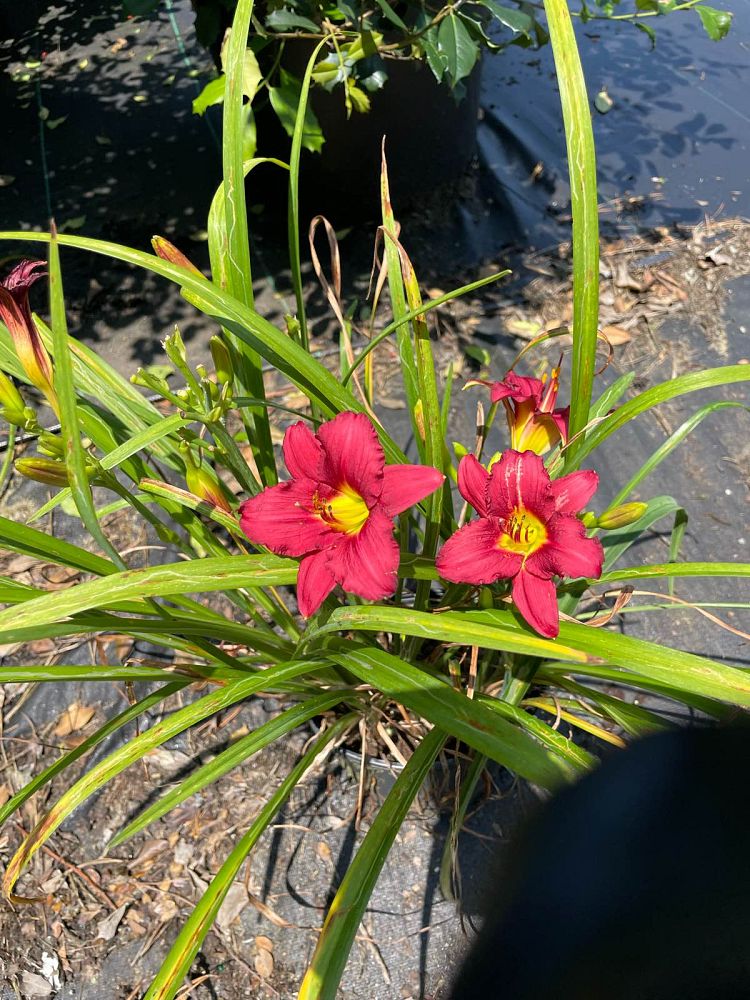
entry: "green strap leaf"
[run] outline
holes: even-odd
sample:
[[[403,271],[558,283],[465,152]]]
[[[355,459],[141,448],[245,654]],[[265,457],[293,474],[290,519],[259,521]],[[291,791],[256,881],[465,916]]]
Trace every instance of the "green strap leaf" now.
[[[164,597],[194,592],[208,592],[254,586],[272,586],[295,583],[298,567],[297,561],[269,555],[219,557],[180,562],[138,570],[131,570],[88,582],[61,592],[50,593],[27,602],[23,606],[0,612],[0,632],[7,628],[20,629],[59,620],[75,613],[93,608],[115,605],[132,598]]]
[[[312,639],[326,633],[352,630],[380,632],[384,631],[462,645],[473,645],[535,657],[553,657],[560,660],[585,663],[589,658],[585,653],[554,640],[542,638],[531,631],[517,628],[512,618],[513,626],[505,626],[499,622],[485,627],[467,619],[465,612],[447,612],[436,614],[404,608],[379,606],[342,607],[335,609],[324,626],[306,638]]]
[[[336,706],[350,692],[334,691],[313,696],[285,711],[240,739],[207,763],[195,770],[183,781],[171,789],[140,814],[110,841],[108,850],[124,842],[188,798],[214,782],[264,747],[283,737],[312,718]]]
[[[637,416],[655,406],[691,392],[741,382],[750,381],[750,365],[730,365],[682,375],[654,386],[625,403],[589,431],[576,454],[576,465],[603,443],[612,433],[624,426]]]
[[[147,753],[193,725],[265,688],[269,689],[276,683],[287,681],[315,670],[315,661],[302,662],[294,661],[271,667],[247,679],[230,684],[175,712],[170,716],[134,738],[91,768],[69,789],[55,803],[39,821],[24,840],[7,866],[3,881],[3,893],[11,898],[16,881],[30,860],[70,813],[91,795],[113,778]]]
[[[416,712],[439,728],[461,740],[527,779],[546,788],[553,788],[583,772],[589,764],[590,756],[549,728],[514,706],[499,701],[490,706],[469,698],[451,686],[443,677],[430,673],[378,648],[352,646],[351,642],[331,642],[326,651],[327,657],[349,670],[363,681]],[[543,729],[545,742],[538,741]]]
[[[59,399],[66,464],[73,498],[81,518],[91,536],[109,556],[114,565],[123,570],[128,568],[102,530],[97,517],[87,470],[86,454],[80,440],[77,400],[69,349],[64,297],[56,233],[53,228],[49,249],[49,274],[50,306],[54,352],[54,374],[55,390]]]
[[[0,549],[9,550],[37,558],[43,561],[64,565],[101,576],[118,572],[117,568],[108,560],[98,555],[86,551],[62,539],[56,538],[33,528],[0,516]]]
[[[304,77],[296,95],[297,102],[292,137],[289,174],[287,227],[288,235],[289,261],[295,297],[301,346],[309,351],[309,340],[305,307],[300,249],[300,226],[299,181],[301,152],[303,146],[314,151],[322,147],[324,139],[308,101],[313,70],[319,54],[328,39],[323,39],[315,48],[309,58]],[[270,96],[274,108],[281,117],[277,107],[280,93],[271,87]],[[287,74],[281,68],[282,87]]]
[[[239,0],[223,57],[226,80],[223,109],[223,181],[226,239],[225,277],[228,291],[241,303],[251,309],[254,303],[245,187],[244,154],[246,114],[244,104],[247,62],[247,38],[253,10],[253,0]],[[273,485],[277,479],[274,453],[267,410],[262,406],[255,406],[243,413],[251,446],[264,484]],[[232,342],[238,364],[235,380],[238,393],[261,399],[266,398],[260,356],[256,347],[233,331]]]
[[[617,495],[609,506],[614,507],[622,503],[639,484],[680,444],[684,441],[687,437],[705,418],[714,413],[722,410],[740,408],[750,413],[750,406],[734,401],[718,401],[702,407],[688,418],[649,458]]]
[[[60,757],[48,767],[38,773],[0,808],[0,826],[37,791],[48,783],[56,776],[99,744],[109,736],[186,686],[189,681],[180,681],[167,684],[129,707],[109,721],[75,747]],[[121,670],[119,680],[127,673],[129,680],[141,679],[138,675],[138,668],[126,668]],[[88,669],[102,673],[102,668],[93,667]],[[163,671],[161,676],[147,678],[163,680]],[[151,670],[152,675],[159,672]],[[50,679],[38,677],[34,679]]]
[[[562,621],[558,641],[608,663],[615,664],[635,672],[697,695],[750,708],[750,674],[703,657],[602,629],[592,628],[580,623]],[[464,616],[468,625],[497,625],[525,630],[509,611],[467,611]],[[669,564],[663,568],[665,576],[676,575],[680,564]],[[749,565],[744,575],[750,575]]]
[[[420,743],[381,806],[353,861],[348,868],[329,910],[312,959],[299,992],[299,1000],[335,1000],[340,982],[356,933],[373,890],[389,852],[409,809],[447,738],[439,729],[433,729]]]
[[[598,332],[599,258],[599,235],[595,147],[587,91],[567,0],[544,0],[560,95],[565,129],[571,191],[573,259],[573,347],[571,380],[575,390],[571,398],[569,433],[572,438],[588,424],[593,383]],[[572,465],[580,451],[583,440],[579,438],[571,443],[566,453],[566,465]]]
[[[330,744],[356,722],[357,717],[353,714],[344,717],[321,735],[290,772],[262,809],[250,827],[237,843],[207,888],[180,932],[158,973],[144,996],[144,1000],[172,1000],[183,982],[205,937],[212,925],[242,863],[304,776]]]

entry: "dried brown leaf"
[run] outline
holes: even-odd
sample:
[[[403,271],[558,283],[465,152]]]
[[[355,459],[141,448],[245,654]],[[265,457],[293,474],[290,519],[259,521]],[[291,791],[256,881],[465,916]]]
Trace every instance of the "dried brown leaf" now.
[[[260,950],[254,959],[254,967],[256,972],[263,978],[268,978],[272,975],[274,967],[274,961],[271,952],[264,950]]]
[[[115,935],[129,903],[123,904],[99,922],[97,929],[96,939],[101,939],[107,941],[111,940]]]
[[[62,713],[53,731],[55,736],[62,738],[67,736],[82,729],[90,722],[94,715],[96,710],[94,706],[85,706],[78,702],[73,702]]]

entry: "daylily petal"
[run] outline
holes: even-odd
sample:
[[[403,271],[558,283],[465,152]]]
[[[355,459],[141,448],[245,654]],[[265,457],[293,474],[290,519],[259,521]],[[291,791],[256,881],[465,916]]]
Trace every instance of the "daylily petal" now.
[[[380,499],[380,504],[387,515],[392,517],[406,510],[432,493],[443,483],[445,476],[432,466],[412,465],[389,465],[384,468],[383,483]]]
[[[544,548],[538,555],[541,563],[559,576],[576,577],[580,576],[597,578],[602,574],[603,550],[599,539],[586,537],[586,528],[579,519],[569,515],[554,515],[548,525],[549,538]]]
[[[555,422],[563,444],[567,443],[568,439],[570,406],[553,410],[549,414],[550,419]]]
[[[487,500],[487,491],[490,475],[473,454],[469,454],[463,457],[459,463],[458,470],[458,487],[461,494],[482,517],[488,516],[489,511]]]
[[[299,421],[289,427],[286,431],[283,442],[283,451],[285,463],[290,474],[295,479],[306,478],[318,481],[321,474],[324,456],[323,449],[318,439],[304,422]]]
[[[524,569],[513,579],[512,598],[519,612],[537,633],[547,638],[556,638],[559,632],[559,612],[557,602],[556,588],[550,579],[544,579]]]
[[[599,480],[598,474],[592,470],[583,470],[568,474],[551,482],[551,490],[557,512],[564,514],[577,514],[589,501],[597,489]]]
[[[539,455],[544,455],[563,439],[563,432],[567,433],[567,427],[562,420],[563,431],[561,431],[561,418],[554,414],[534,411],[524,423],[515,425],[512,430],[512,439],[514,447],[520,451],[530,450]]]
[[[278,555],[299,556],[329,546],[339,537],[322,519],[312,512],[312,501],[318,485],[308,478],[288,481],[266,489],[256,496],[245,501],[240,508],[240,526],[251,541],[265,546]]]
[[[400,549],[393,535],[393,522],[381,509],[375,508],[358,534],[343,537],[341,543],[330,551],[330,564],[336,579],[344,589],[369,600],[376,600],[392,595],[396,588]]]
[[[385,461],[384,453],[373,424],[366,415],[360,413],[344,412],[320,427],[317,435],[325,453],[322,475],[323,480],[337,490],[346,485],[356,491],[364,500],[368,507],[372,506],[381,494]]]
[[[491,401],[495,403],[507,398],[517,401],[528,399],[533,399],[539,402],[544,389],[544,383],[539,379],[517,375],[511,371],[506,374],[503,380],[491,384]]]
[[[533,452],[527,451],[522,453],[509,449],[504,452],[499,461],[493,466],[488,487],[488,503],[491,513],[505,519],[515,508],[526,508],[543,519],[554,511],[550,491],[550,480],[541,458]]]
[[[522,555],[497,548],[501,532],[499,520],[495,518],[480,518],[459,529],[444,545],[437,557],[436,567],[443,578],[453,582],[479,584],[490,584],[501,578],[512,577],[522,566]]]
[[[297,583],[297,595],[299,610],[303,617],[309,618],[319,609],[325,599],[335,587],[336,581],[330,566],[330,550],[325,550],[305,557],[300,564]]]

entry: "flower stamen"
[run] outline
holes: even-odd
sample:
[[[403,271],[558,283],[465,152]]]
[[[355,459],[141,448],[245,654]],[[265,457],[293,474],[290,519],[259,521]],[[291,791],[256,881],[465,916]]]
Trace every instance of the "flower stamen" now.
[[[548,535],[545,525],[539,518],[525,508],[517,507],[505,521],[503,533],[498,541],[498,547],[507,551],[518,553],[526,558],[542,547],[546,543]]]

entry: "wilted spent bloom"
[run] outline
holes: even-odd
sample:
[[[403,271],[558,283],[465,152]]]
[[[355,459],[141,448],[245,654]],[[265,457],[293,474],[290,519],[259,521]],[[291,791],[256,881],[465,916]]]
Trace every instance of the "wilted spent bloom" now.
[[[203,277],[202,272],[176,247],[168,240],[161,236],[156,235],[151,238],[152,246],[156,255],[170,263],[180,266],[190,271],[199,276]]]
[[[611,530],[627,526],[639,520],[647,510],[647,503],[634,501],[621,504],[599,515],[595,521],[595,526],[605,530]]]
[[[53,409],[58,413],[58,402],[53,384],[54,380],[52,362],[34,322],[29,303],[29,288],[46,273],[38,269],[46,267],[45,261],[31,261],[25,260],[16,266],[0,283],[0,318],[9,330],[17,356],[30,382],[43,393]]]
[[[26,406],[17,388],[10,378],[0,371],[0,412],[5,420],[9,423],[21,427],[26,427],[29,417]]]
[[[478,380],[468,382],[464,388],[481,383],[490,388],[492,403],[503,402],[510,434],[510,445],[512,449],[521,452],[529,450],[542,456],[558,443],[566,444],[568,436],[569,407],[555,409],[559,386],[560,367],[552,369],[551,376],[540,379],[516,375],[511,369],[502,380],[494,383]]]

